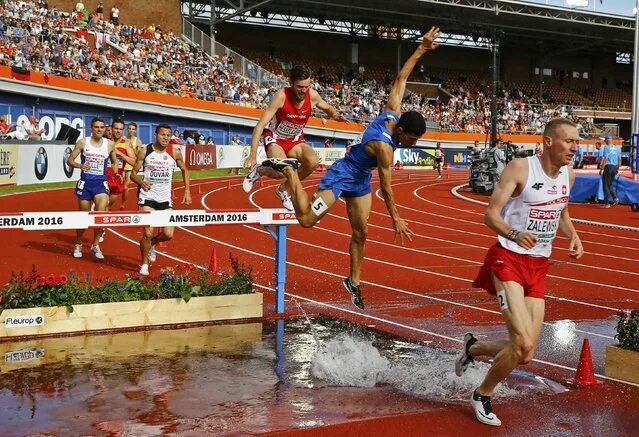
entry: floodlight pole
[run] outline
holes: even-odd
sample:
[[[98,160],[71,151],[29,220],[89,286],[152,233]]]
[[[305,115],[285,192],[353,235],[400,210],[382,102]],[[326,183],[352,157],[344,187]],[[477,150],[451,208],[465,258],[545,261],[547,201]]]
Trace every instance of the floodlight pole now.
[[[634,165],[631,165],[633,173],[633,179],[637,180],[639,171],[639,144],[634,140],[636,134],[639,134],[639,88],[638,90],[639,79],[639,0],[636,2],[635,15],[635,29],[634,42],[633,65],[632,107],[631,139],[631,143],[634,147]]]
[[[491,38],[492,42],[491,46],[492,54],[492,74],[493,78],[492,89],[491,111],[490,142],[491,146],[495,145],[498,136],[497,133],[497,92],[499,76],[498,75],[498,63],[499,41],[496,29],[493,28],[491,32]]]

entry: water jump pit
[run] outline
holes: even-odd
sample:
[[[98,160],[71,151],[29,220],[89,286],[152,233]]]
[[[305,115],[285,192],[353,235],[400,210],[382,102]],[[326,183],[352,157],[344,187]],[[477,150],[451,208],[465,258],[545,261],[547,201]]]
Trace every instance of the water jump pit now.
[[[306,429],[382,417],[436,411],[453,406],[472,414],[465,402],[486,373],[489,364],[477,362],[459,379],[453,372],[455,354],[418,343],[413,343],[334,318],[318,316],[311,319],[282,320],[243,324],[211,325],[180,329],[161,329],[102,335],[86,335],[0,344],[2,359],[0,385],[0,426],[3,435],[51,434],[56,435],[238,435]],[[508,399],[545,397],[566,391],[560,384],[523,371],[515,371],[495,394],[495,403],[507,403]]]

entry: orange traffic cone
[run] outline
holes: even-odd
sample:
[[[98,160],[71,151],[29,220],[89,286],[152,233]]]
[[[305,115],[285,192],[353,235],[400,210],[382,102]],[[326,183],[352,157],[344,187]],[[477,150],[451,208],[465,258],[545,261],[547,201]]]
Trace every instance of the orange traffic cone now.
[[[590,347],[587,337],[583,342],[582,348],[578,365],[574,379],[567,381],[571,384],[578,387],[586,387],[602,383],[595,378]]]
[[[216,248],[214,247],[211,254],[209,265],[209,272],[212,273],[216,273],[218,269],[217,263]]]

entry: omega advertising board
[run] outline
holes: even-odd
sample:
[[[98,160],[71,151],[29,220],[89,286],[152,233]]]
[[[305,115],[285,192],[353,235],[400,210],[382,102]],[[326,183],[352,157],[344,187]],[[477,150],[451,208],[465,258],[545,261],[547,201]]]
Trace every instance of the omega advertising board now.
[[[216,148],[216,168],[242,168],[250,153],[250,146],[230,145],[218,145]],[[260,163],[268,158],[263,146],[258,146],[258,153],[257,162]]]
[[[9,185],[15,185],[17,182],[17,177],[18,155],[19,146],[14,144],[0,144],[0,186]]]
[[[35,142],[33,143],[21,144],[19,148],[17,182],[18,185],[41,183],[46,183],[76,181],[80,179],[80,170],[68,166],[66,162],[73,149],[73,146],[64,144],[54,144],[43,142]]]
[[[189,170],[211,169],[216,167],[216,160],[215,145],[193,145],[189,144],[185,146],[186,150],[184,156],[186,165]]]

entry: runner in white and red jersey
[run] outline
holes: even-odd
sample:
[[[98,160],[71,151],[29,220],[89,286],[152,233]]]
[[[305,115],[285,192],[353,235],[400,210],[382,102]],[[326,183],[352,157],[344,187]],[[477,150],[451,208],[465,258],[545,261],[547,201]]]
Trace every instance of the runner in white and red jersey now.
[[[171,126],[164,124],[159,124],[155,131],[156,138],[155,142],[139,149],[136,160],[131,173],[131,180],[140,186],[138,203],[142,211],[157,211],[173,209],[172,194],[172,184],[173,174],[176,167],[181,170],[184,182],[184,194],[182,200],[183,204],[190,205],[192,201],[190,194],[190,178],[179,147],[170,144],[171,134]],[[146,226],[140,243],[141,260],[140,275],[149,276],[149,264],[156,260],[155,244],[173,239],[174,231],[174,226],[165,226],[160,233],[154,236],[154,229]],[[144,178],[139,177],[138,172],[143,169]]]
[[[553,242],[558,229],[569,239],[569,257],[580,258],[585,252],[568,213],[569,194],[575,178],[571,165],[580,138],[575,123],[567,119],[558,118],[548,122],[543,134],[543,153],[539,156],[515,159],[508,164],[494,190],[485,215],[485,223],[498,234],[498,242],[490,248],[473,286],[483,288],[497,297],[509,335],[509,340],[479,341],[469,332],[464,337],[465,348],[456,361],[455,372],[460,377],[475,356],[495,357],[491,367],[482,383],[473,392],[471,399],[478,421],[498,427],[502,423],[492,410],[490,397],[498,383],[505,379],[517,365],[529,363],[533,358],[544,320],[546,279]]]
[[[290,158],[298,161],[301,165],[299,176],[302,180],[312,173],[319,164],[319,160],[312,147],[306,143],[303,130],[315,107],[325,112],[331,119],[348,122],[337,110],[323,100],[317,92],[311,88],[311,77],[310,70],[302,66],[294,66],[290,72],[290,80],[291,86],[280,90],[274,94],[272,100],[260,119],[253,131],[250,154],[245,164],[251,170],[244,180],[243,187],[246,192],[250,192],[256,181],[262,176],[266,176],[276,179],[282,179],[284,175],[271,169],[257,165],[257,153],[259,142],[263,143],[268,157],[282,159]],[[277,187],[276,191],[286,208],[292,211],[293,208],[286,181]]]

